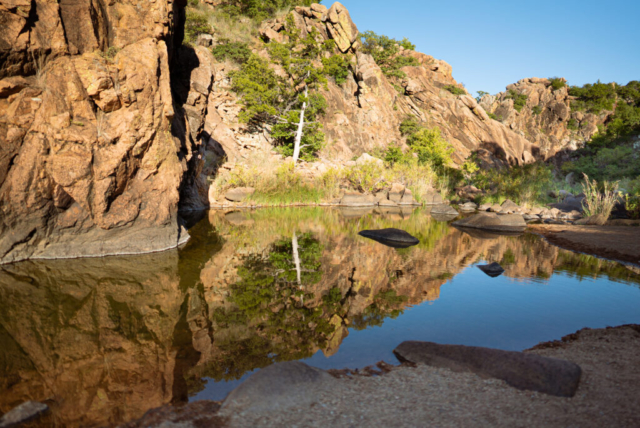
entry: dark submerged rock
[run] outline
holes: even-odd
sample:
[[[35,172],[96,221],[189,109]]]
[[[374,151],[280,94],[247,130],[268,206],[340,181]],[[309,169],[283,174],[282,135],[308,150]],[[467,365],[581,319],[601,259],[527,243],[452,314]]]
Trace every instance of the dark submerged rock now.
[[[486,274],[491,277],[497,277],[501,275],[505,271],[499,263],[495,262],[492,263],[488,265],[479,265],[478,268],[484,272]]]
[[[366,230],[359,232],[359,235],[376,241],[384,245],[395,248],[407,248],[418,244],[420,241],[405,231],[393,228],[387,228],[389,229],[375,230]]]
[[[435,367],[446,368],[459,372],[471,372],[483,376],[491,377],[503,380],[508,384],[518,389],[536,391],[551,395],[563,397],[570,397],[574,396],[579,384],[582,372],[580,366],[568,361],[517,352],[478,347],[455,345],[443,345],[430,342],[407,341],[400,344],[393,352],[400,361],[425,364]]]

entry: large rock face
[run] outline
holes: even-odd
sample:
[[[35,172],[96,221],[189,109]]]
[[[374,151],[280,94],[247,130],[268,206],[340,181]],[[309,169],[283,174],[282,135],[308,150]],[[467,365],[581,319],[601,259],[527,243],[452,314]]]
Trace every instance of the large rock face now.
[[[567,86],[557,89],[553,88],[551,80],[544,78],[525,78],[506,87],[507,91],[495,95],[484,95],[479,104],[487,111],[495,115],[498,121],[535,144],[539,152],[539,156],[544,159],[552,157],[562,150],[575,150],[580,145],[591,138],[598,130],[597,125],[604,123],[609,113],[598,115],[571,110],[570,103],[571,99]],[[514,101],[508,91],[527,96],[526,103],[519,112],[514,106]]]
[[[0,263],[32,258],[72,257],[155,251],[173,247],[189,237],[180,227],[177,215],[181,192],[198,172],[197,158],[199,145],[194,138],[182,101],[172,96],[170,72],[175,46],[179,45],[184,5],[162,2],[134,5],[124,2],[58,2],[1,0],[0,17],[3,28],[0,40],[0,210]]]

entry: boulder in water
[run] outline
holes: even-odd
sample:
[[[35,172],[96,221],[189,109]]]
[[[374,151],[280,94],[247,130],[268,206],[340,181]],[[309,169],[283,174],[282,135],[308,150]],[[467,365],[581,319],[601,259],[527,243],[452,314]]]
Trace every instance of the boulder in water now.
[[[527,225],[522,215],[518,214],[513,214],[499,215],[495,213],[481,212],[481,213],[459,220],[453,223],[454,226],[461,227],[466,227],[501,232],[521,232],[525,230]]]
[[[405,231],[393,228],[387,228],[389,229],[373,230],[366,230],[359,232],[359,235],[376,241],[392,248],[407,248],[418,244],[420,241]]]

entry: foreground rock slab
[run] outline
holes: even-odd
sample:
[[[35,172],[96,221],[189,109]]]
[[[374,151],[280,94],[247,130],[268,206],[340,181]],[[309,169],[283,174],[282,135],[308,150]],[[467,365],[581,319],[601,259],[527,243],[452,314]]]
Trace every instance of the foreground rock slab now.
[[[406,231],[394,228],[387,228],[389,229],[373,230],[366,230],[359,232],[359,235],[376,241],[393,248],[406,248],[417,245],[420,241]]]
[[[230,393],[224,402],[218,414],[223,417],[235,415],[257,414],[268,412],[281,411],[300,406],[308,406],[315,402],[319,393],[340,390],[340,382],[325,371],[311,367],[303,363],[294,361],[275,364],[264,369],[253,375],[246,381]]]
[[[536,391],[551,395],[563,397],[570,397],[574,396],[579,384],[582,373],[581,367],[572,362],[517,352],[486,348],[456,345],[442,345],[430,342],[407,341],[402,343],[393,351],[399,360],[419,364],[426,364],[431,366],[450,369],[456,371],[466,371],[475,373],[481,376],[497,378],[518,389]]]
[[[453,223],[454,226],[481,229],[500,232],[521,232],[525,230],[527,225],[522,215],[516,214],[499,215],[495,213],[481,212],[481,213],[457,221]]]
[[[33,420],[47,412],[50,408],[45,404],[32,401],[28,401],[16,407],[4,415],[0,419],[0,428],[6,428],[15,427]]]

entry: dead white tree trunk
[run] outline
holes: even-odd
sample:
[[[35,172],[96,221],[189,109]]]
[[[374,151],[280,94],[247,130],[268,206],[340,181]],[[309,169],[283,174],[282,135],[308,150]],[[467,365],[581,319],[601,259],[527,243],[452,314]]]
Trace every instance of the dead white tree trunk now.
[[[292,247],[294,260],[294,264],[296,269],[298,286],[302,287],[301,278],[301,265],[299,255],[298,242],[296,233],[294,231],[292,239]]]
[[[295,137],[294,144],[294,151],[293,156],[294,166],[298,160],[300,155],[301,145],[301,140],[303,135],[304,121],[305,113],[307,106],[306,100],[308,96],[308,88],[305,84],[305,93],[304,91],[305,100],[303,103],[300,113],[300,117]]]

